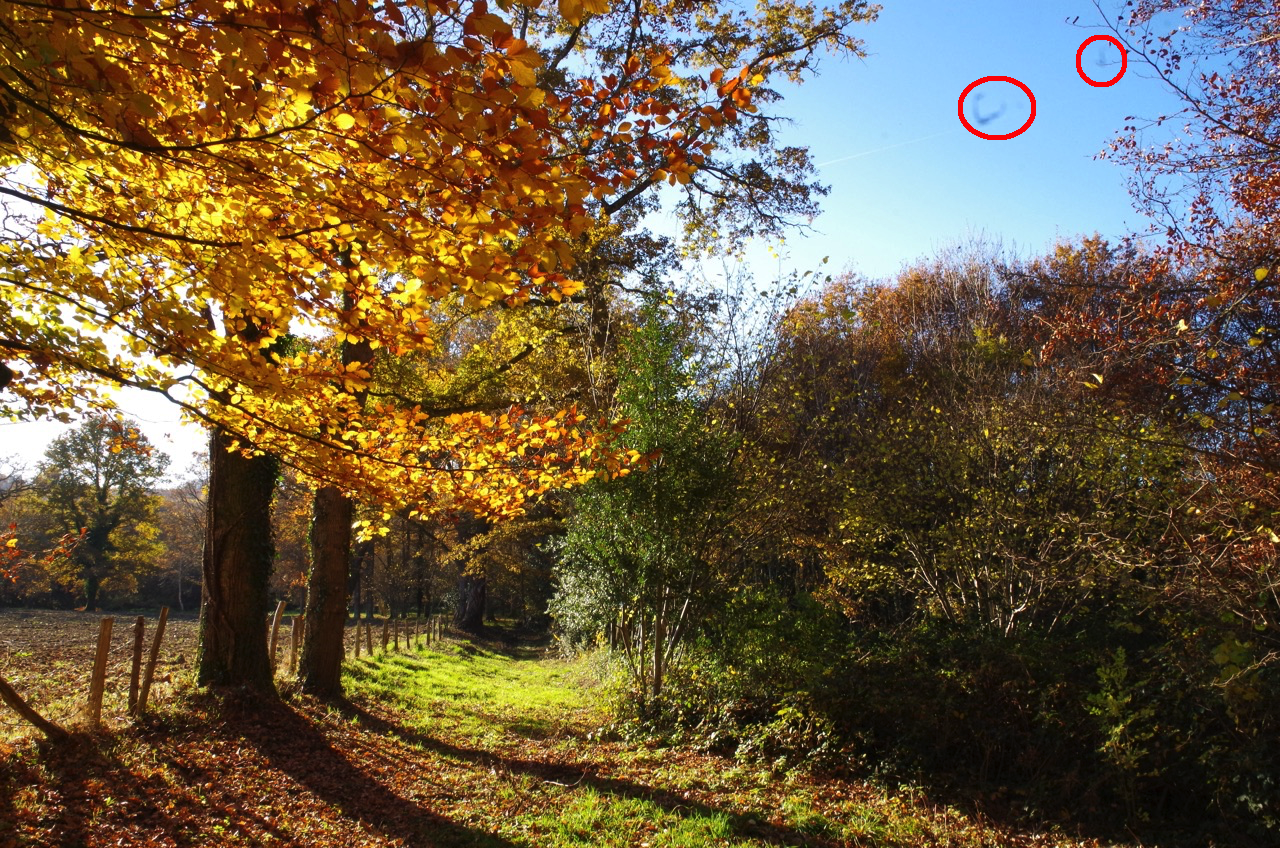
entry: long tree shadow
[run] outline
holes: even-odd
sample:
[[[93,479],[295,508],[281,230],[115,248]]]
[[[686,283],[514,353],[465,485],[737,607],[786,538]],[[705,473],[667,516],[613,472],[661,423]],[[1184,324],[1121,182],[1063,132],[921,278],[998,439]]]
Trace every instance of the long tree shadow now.
[[[13,826],[12,834],[0,829],[0,845],[28,845],[78,847],[90,844],[95,830],[107,822],[137,831],[162,834],[177,848],[190,848],[203,843],[198,833],[192,832],[188,823],[199,820],[208,811],[194,799],[175,791],[161,779],[141,776],[131,766],[113,755],[102,737],[78,734],[57,745],[41,744],[38,758],[45,774],[27,764],[0,763],[0,790],[0,795],[10,799],[0,818]],[[11,799],[23,782],[42,789],[46,813],[36,822],[28,820],[26,828],[20,828]],[[282,839],[283,835],[260,819],[255,822],[260,829]],[[39,829],[39,838],[33,842],[22,835],[22,830]]]
[[[347,816],[375,830],[401,839],[409,846],[452,846],[474,848],[515,848],[515,844],[497,836],[460,825],[396,793],[364,772],[333,747],[313,723],[285,704],[237,705],[229,701],[223,716],[227,721],[215,732],[244,740],[253,745],[278,769]]]
[[[343,701],[338,705],[346,717],[358,720],[365,729],[392,737],[452,759],[475,763],[490,769],[503,769],[512,773],[527,775],[555,785],[589,787],[602,794],[652,803],[666,811],[683,817],[720,815],[726,817],[736,837],[756,839],[778,845],[833,846],[838,843],[788,827],[772,824],[747,815],[715,807],[662,788],[593,773],[590,764],[573,765],[549,763],[505,755],[482,749],[459,746],[407,728],[378,715],[351,701]]]
[[[22,786],[38,784],[38,776],[29,765],[0,754],[0,846],[17,842],[17,824],[18,810],[15,801]]]

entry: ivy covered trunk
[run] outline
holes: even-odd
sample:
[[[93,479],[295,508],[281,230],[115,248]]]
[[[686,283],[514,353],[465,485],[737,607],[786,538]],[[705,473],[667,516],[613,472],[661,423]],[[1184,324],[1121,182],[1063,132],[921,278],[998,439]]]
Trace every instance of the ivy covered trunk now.
[[[82,588],[85,598],[85,611],[93,612],[97,610],[101,584],[101,580],[94,574],[87,574],[82,581]]]
[[[322,697],[336,697],[341,695],[340,669],[344,653],[343,637],[347,610],[347,593],[354,507],[352,501],[336,488],[327,486],[316,491],[311,534],[312,566],[308,581],[303,643],[299,669],[299,678],[304,690]]]
[[[211,434],[209,461],[210,470],[207,509],[207,536],[203,559],[203,592],[197,660],[197,683],[207,686],[239,686],[275,695],[268,649],[265,615],[269,606],[268,585],[274,558],[270,520],[271,504],[279,463],[270,455],[247,457],[236,451],[227,451],[233,439],[219,428]]]
[[[454,620],[455,626],[467,632],[477,632],[482,629],[486,600],[486,580],[484,576],[464,573],[458,579],[458,600]]]

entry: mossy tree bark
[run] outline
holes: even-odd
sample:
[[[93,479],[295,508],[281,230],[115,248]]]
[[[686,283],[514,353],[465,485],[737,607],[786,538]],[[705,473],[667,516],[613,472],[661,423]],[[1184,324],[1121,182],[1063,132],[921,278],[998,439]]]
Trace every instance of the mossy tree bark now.
[[[354,508],[352,501],[336,488],[327,486],[316,491],[311,534],[312,567],[308,582],[304,627],[304,638],[299,667],[299,679],[305,691],[321,697],[337,697],[341,695],[340,669],[344,653],[343,639],[347,607],[347,594]]]
[[[210,474],[207,507],[207,535],[203,561],[203,593],[197,661],[197,682],[203,686],[243,687],[274,696],[275,691],[268,650],[265,616],[269,607],[268,584],[274,557],[270,519],[272,498],[278,471],[278,459],[269,455],[246,457],[238,451],[228,451],[233,437],[217,428],[211,435],[209,462]]]

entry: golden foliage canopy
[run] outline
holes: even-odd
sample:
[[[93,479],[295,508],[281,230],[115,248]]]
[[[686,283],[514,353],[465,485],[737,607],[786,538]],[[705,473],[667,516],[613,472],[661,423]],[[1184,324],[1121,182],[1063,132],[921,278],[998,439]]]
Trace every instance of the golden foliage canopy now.
[[[435,416],[430,408],[365,404],[370,369],[333,345],[308,344],[299,334],[403,354],[433,345],[432,303],[458,295],[471,307],[560,299],[573,292],[571,242],[591,225],[587,202],[617,189],[609,164],[584,154],[574,122],[599,110],[593,81],[552,93],[537,84],[544,58],[512,29],[526,9],[512,2],[421,0],[376,5],[360,0],[308,4],[294,0],[52,0],[0,3],[0,190],[7,202],[0,257],[0,369],[0,411],[34,418],[104,403],[103,382],[161,392],[260,450],[276,453],[314,478],[421,508],[450,499],[487,512],[517,512],[524,497],[621,468],[605,426],[593,434],[574,409],[533,416],[520,409]],[[568,24],[607,8],[602,0],[561,0],[559,12]],[[744,71],[730,88],[717,68],[714,82],[735,107],[750,105]],[[607,88],[622,103],[655,84],[647,76]],[[627,133],[626,124],[595,124],[591,132]]]

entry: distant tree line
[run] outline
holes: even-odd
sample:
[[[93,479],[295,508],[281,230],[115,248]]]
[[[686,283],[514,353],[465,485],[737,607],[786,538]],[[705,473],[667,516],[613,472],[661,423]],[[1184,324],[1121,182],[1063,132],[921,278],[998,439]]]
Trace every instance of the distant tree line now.
[[[116,417],[92,417],[52,442],[41,460],[29,471],[13,456],[0,467],[0,521],[23,544],[0,582],[0,604],[96,610],[167,606],[179,611],[198,609],[201,600],[203,547],[206,532],[208,471],[205,456],[193,457],[178,483],[164,478],[171,459],[156,450],[133,421]],[[459,610],[459,626],[482,628],[485,614],[545,625],[551,560],[532,543],[551,527],[545,517],[492,525],[473,516],[418,522],[402,514],[388,517],[383,532],[355,544],[350,563],[349,605],[352,615],[422,616]],[[311,562],[310,527],[314,491],[287,470],[277,478],[271,506],[273,561],[268,594],[272,602],[285,599],[295,611],[302,609]],[[371,507],[361,511],[362,520],[383,518]]]
[[[13,458],[7,459],[6,484],[0,498],[0,520],[23,538],[23,557],[10,568],[10,580],[0,581],[0,603],[98,609],[104,606],[167,604],[177,610],[198,607],[200,594],[199,561],[203,524],[202,479],[193,479],[165,488],[161,483],[170,459],[154,448],[131,420],[98,415],[87,419],[75,429],[55,438],[36,467],[28,472]]]

